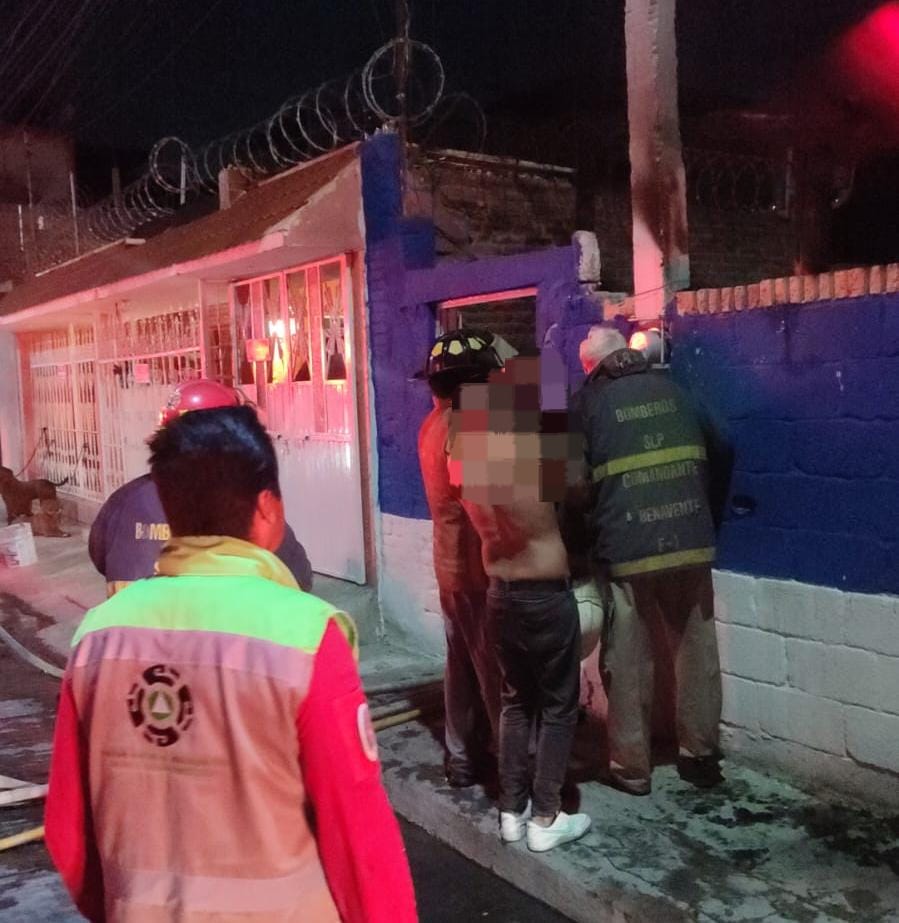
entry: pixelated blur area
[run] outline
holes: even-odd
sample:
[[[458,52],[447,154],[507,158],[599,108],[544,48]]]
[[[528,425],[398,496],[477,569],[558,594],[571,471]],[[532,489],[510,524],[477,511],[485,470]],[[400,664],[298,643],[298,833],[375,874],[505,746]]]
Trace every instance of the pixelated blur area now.
[[[540,411],[540,359],[535,357],[517,357],[508,361],[503,372],[492,376],[488,382],[463,385],[455,402],[450,424],[449,451],[451,479],[460,489],[464,500],[482,505],[504,505],[533,502],[560,502],[564,498],[568,485],[575,482],[580,469],[580,440],[569,432],[567,412],[561,411]]]

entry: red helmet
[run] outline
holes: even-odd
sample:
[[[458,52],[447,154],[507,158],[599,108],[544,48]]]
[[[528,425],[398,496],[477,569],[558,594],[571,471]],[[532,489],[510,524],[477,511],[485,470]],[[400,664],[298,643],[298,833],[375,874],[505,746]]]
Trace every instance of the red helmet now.
[[[183,383],[174,390],[160,416],[160,425],[164,425],[190,411],[233,406],[239,406],[245,402],[240,392],[235,389],[209,379],[198,379]]]

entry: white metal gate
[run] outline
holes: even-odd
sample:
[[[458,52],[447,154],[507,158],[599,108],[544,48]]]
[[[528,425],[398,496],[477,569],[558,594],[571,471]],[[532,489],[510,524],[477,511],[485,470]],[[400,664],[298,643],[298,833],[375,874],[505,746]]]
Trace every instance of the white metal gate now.
[[[55,330],[19,335],[23,374],[24,406],[29,476],[48,478],[63,485],[66,492],[88,499],[103,499],[126,481],[147,471],[147,439],[158,423],[159,413],[177,383],[202,375],[198,308],[193,307],[168,310],[142,317],[124,319],[117,314],[103,316],[94,324],[73,325]]]
[[[282,488],[288,520],[306,548],[315,571],[360,583],[365,583],[365,545],[352,334],[352,288],[347,259],[342,257],[232,286],[236,332],[238,380],[264,407],[264,414],[278,451]],[[269,360],[256,366],[250,362],[244,347],[248,342],[264,343]],[[265,375],[264,394],[256,386],[257,370]]]
[[[176,385],[201,375],[199,313],[196,307],[188,307],[137,318],[123,319],[116,315],[103,317],[99,327],[97,358],[101,410],[104,488],[107,495],[123,483],[146,472],[148,456],[146,441],[158,424],[160,411]]]
[[[24,357],[23,374],[26,408],[26,451],[30,452],[25,465],[29,476],[48,478],[58,484],[64,484],[67,491],[86,498],[100,498],[103,490],[100,460],[99,426],[96,399],[94,327],[87,325],[23,335],[20,339]]]

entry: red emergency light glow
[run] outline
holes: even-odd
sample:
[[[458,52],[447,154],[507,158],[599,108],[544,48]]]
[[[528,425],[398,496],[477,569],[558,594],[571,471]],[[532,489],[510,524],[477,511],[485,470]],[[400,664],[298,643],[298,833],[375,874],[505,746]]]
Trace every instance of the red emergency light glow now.
[[[851,29],[842,37],[836,48],[836,55],[844,78],[867,107],[881,114],[881,124],[899,136],[899,2],[890,2],[881,6]]]

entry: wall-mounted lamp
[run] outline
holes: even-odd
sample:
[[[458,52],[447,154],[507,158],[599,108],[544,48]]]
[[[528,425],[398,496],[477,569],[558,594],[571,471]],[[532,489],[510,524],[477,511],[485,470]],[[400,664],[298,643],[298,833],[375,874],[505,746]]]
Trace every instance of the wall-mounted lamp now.
[[[269,361],[271,349],[268,339],[251,339],[246,341],[246,351],[247,361],[255,363]]]
[[[635,331],[631,336],[628,344],[631,349],[641,352],[651,365],[664,365],[667,361],[670,349],[666,333],[657,327]]]

